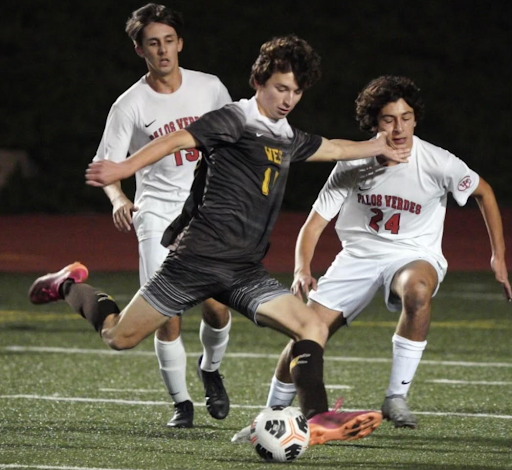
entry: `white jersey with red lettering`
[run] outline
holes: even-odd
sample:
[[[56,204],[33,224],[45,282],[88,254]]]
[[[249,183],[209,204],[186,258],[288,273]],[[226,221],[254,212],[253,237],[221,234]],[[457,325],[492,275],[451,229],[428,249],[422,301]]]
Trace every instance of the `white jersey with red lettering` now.
[[[105,130],[94,160],[106,159],[118,162],[123,160],[154,139],[183,128],[208,112],[219,108],[232,101],[226,88],[216,76],[200,72],[180,68],[182,79],[181,88],[170,94],[159,93],[152,89],[144,76],[117,99],[112,106],[107,119]],[[133,216],[133,221],[139,241],[149,238],[160,237],[165,229],[181,211],[184,202],[188,196],[193,178],[194,169],[201,154],[197,149],[187,149],[168,156],[156,163],[142,169],[136,173],[136,191],[134,203],[139,209]]]
[[[382,166],[376,158],[353,161],[338,162],[313,206],[314,210],[326,220],[330,220],[339,214],[336,224],[336,231],[342,243],[344,252],[349,256],[379,259],[400,254],[406,251],[421,253],[435,258],[445,273],[447,264],[441,247],[448,192],[452,194],[459,205],[464,205],[479,183],[479,176],[462,161],[449,152],[414,136],[409,163],[392,166]]]

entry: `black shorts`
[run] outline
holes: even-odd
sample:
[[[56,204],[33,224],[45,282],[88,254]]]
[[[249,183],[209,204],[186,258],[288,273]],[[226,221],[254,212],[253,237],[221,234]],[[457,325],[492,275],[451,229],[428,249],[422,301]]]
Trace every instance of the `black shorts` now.
[[[192,307],[209,298],[213,298],[218,301],[239,312],[257,324],[256,311],[260,305],[283,295],[290,294],[290,290],[273,278],[269,274],[262,264],[253,264],[245,267],[241,267],[219,262],[214,264],[210,261],[206,262],[201,261],[196,258],[184,258],[171,253],[166,259],[160,268],[145,285],[141,287],[140,293],[147,302],[163,315],[171,317],[184,312]]]

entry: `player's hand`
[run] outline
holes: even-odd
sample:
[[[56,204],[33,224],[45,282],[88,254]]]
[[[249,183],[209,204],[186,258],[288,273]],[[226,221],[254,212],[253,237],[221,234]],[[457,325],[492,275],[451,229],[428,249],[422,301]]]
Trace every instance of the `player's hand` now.
[[[310,290],[317,290],[317,281],[314,277],[309,274],[301,273],[296,273],[292,284],[291,289],[292,294],[302,300],[308,297]]]
[[[509,279],[505,260],[503,258],[499,259],[493,256],[491,259],[491,267],[495,275],[496,280],[502,285],[505,298],[510,302],[512,301],[512,291]]]
[[[113,221],[116,228],[120,231],[126,233],[130,231],[131,229],[133,212],[136,212],[138,209],[130,200],[123,195],[116,198],[113,202]]]
[[[388,140],[388,133],[384,131],[378,133],[375,139],[379,144],[381,148],[379,154],[389,160],[400,163],[407,163],[409,158],[411,154],[411,148],[397,148],[389,138]]]
[[[86,172],[86,184],[91,186],[100,187],[106,186],[126,178],[131,175],[125,169],[124,162],[117,163],[107,160],[103,160],[90,163]]]

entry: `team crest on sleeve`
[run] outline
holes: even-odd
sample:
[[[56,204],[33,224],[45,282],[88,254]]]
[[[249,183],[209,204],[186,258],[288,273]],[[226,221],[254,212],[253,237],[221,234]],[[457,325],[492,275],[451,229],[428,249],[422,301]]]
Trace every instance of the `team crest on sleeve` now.
[[[470,188],[471,187],[473,182],[472,181],[471,177],[468,175],[461,179],[461,180],[458,184],[458,190],[462,192]]]

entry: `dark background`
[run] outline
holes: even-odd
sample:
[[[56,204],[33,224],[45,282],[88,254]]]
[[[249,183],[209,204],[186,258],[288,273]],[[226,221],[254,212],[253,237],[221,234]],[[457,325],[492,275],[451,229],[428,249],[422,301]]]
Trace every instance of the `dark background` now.
[[[401,74],[411,76],[422,89],[427,106],[426,119],[416,128],[419,136],[450,151],[464,160],[493,186],[502,205],[512,206],[510,140],[511,83],[510,60],[511,2],[429,0],[421,2],[347,1],[268,1],[190,0],[165,3],[182,11],[186,20],[185,46],[180,58],[181,66],[219,75],[235,100],[252,96],[247,77],[261,44],[275,35],[294,33],[308,40],[321,54],[323,61],[323,78],[304,97],[289,119],[292,125],[329,138],[365,139],[354,121],[354,101],[361,88],[371,79],[383,74]],[[111,103],[145,72],[145,64],[134,52],[131,42],[124,32],[124,25],[132,10],[144,5],[145,1],[84,0],[80,2],[3,0],[0,34],[1,59],[0,148],[27,151],[33,173],[18,168],[0,191],[0,213],[24,213],[28,212],[69,213],[107,212],[112,209],[103,191],[84,185],[84,171],[96,151]],[[331,169],[333,164],[298,164],[291,172],[283,210],[308,210]]]

